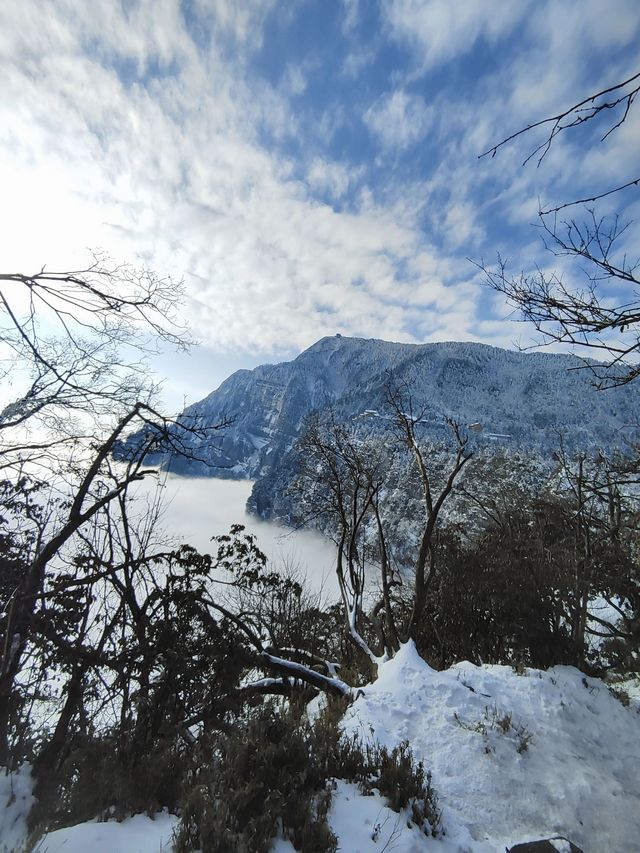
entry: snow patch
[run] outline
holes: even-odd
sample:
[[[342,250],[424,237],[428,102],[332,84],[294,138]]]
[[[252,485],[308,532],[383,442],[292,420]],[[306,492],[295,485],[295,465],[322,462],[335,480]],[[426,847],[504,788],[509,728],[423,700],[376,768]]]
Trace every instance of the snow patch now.
[[[379,795],[364,796],[356,785],[337,780],[328,820],[333,831],[339,840],[338,850],[353,853],[379,853],[383,850],[392,850],[396,853],[420,853],[420,851],[436,850],[442,853],[455,853],[459,848],[427,838],[417,826],[409,822],[407,814],[394,812],[388,806],[385,799]]]
[[[618,853],[636,852],[640,828],[640,781],[637,771],[640,760],[640,714],[617,701],[601,680],[588,678],[573,667],[557,667],[547,672],[529,669],[523,677],[511,668],[497,665],[478,667],[465,661],[443,672],[435,671],[419,658],[413,644],[406,644],[395,658],[381,666],[379,679],[364,689],[347,713],[344,727],[347,735],[357,731],[364,740],[377,741],[390,748],[407,740],[415,756],[430,771],[443,815],[444,841],[475,853],[503,853],[505,848],[527,839],[561,835],[569,838],[587,853],[614,850]]]
[[[27,828],[26,819],[34,801],[32,790],[31,770],[29,766],[24,765],[15,772],[9,774],[4,769],[0,770],[0,853],[12,853],[23,848],[27,834]]]
[[[137,815],[121,822],[101,822],[93,821],[62,829],[46,834],[37,846],[38,853],[116,853],[169,853],[172,849],[172,834],[178,823],[178,818],[167,813],[160,813],[153,818],[143,815]]]

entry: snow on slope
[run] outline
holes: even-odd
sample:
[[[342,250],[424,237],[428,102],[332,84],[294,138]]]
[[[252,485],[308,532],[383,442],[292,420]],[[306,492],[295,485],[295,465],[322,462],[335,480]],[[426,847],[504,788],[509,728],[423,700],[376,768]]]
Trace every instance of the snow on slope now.
[[[23,844],[27,834],[27,826],[26,819],[34,801],[31,791],[32,785],[30,770],[26,765],[11,774],[5,773],[4,769],[0,768],[0,853],[11,853],[20,849]]]
[[[113,821],[104,822],[90,821],[73,827],[57,830],[47,834],[37,847],[37,853],[168,853],[172,848],[171,838],[178,821],[176,817],[162,812],[153,819],[145,815],[137,815],[120,823]]]
[[[586,677],[574,667],[556,667],[546,672],[530,669],[520,676],[509,667],[491,665],[479,668],[465,661],[441,673],[431,669],[407,643],[397,657],[382,666],[378,680],[366,688],[348,712],[344,728],[391,747],[407,739],[415,754],[432,771],[434,788],[438,794],[446,833],[442,844],[426,840],[421,847],[394,845],[396,853],[418,850],[456,850],[477,853],[496,853],[517,842],[564,834],[588,853],[636,853],[640,848],[640,705],[624,708],[601,681]]]
[[[344,853],[422,853],[501,853],[515,843],[557,835],[567,836],[587,853],[636,853],[640,848],[640,701],[624,707],[599,679],[588,678],[573,667],[556,667],[548,671],[528,669],[522,676],[509,667],[491,665],[480,667],[464,662],[442,672],[434,671],[418,656],[412,644],[406,644],[395,658],[381,666],[378,680],[363,689],[345,717],[345,733],[358,732],[363,741],[375,740],[391,748],[406,739],[417,758],[430,770],[442,812],[445,835],[440,839],[427,838],[403,816],[389,810],[380,796],[363,797],[355,786],[338,781],[328,819]],[[37,849],[43,853],[93,851],[97,853],[156,853],[170,850],[171,831],[177,819],[165,814],[153,820],[140,815],[122,823],[88,823],[48,834]],[[23,776],[13,782],[19,801],[0,818],[0,851],[17,849],[22,822],[19,813],[29,800]],[[293,853],[290,842],[275,842],[274,853]],[[10,787],[0,788],[0,816]]]
[[[514,352],[475,343],[402,344],[370,339],[324,337],[292,361],[235,372],[207,397],[186,409],[180,416],[184,423],[211,426],[232,418],[232,423],[218,434],[181,436],[180,441],[196,458],[177,455],[155,456],[153,461],[177,473],[228,478],[259,478],[278,469],[285,460],[307,415],[333,407],[338,420],[348,421],[368,410],[383,411],[390,381],[398,388],[410,389],[416,411],[426,405],[428,414],[421,427],[425,439],[441,441],[446,432],[446,417],[452,417],[463,425],[480,422],[484,433],[471,435],[478,448],[496,443],[485,434],[508,436],[497,440],[519,449],[557,450],[559,430],[563,433],[567,449],[621,446],[635,435],[640,402],[640,387],[633,383],[604,393],[595,390],[590,373],[578,367],[585,365],[574,356],[540,352],[530,353]],[[140,439],[132,437],[133,448]]]

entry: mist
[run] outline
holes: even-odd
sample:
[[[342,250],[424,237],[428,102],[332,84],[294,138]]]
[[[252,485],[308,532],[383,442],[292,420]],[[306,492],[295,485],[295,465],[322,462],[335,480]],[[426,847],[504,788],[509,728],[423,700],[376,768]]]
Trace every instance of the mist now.
[[[246,512],[246,502],[252,490],[253,480],[226,480],[215,478],[190,478],[161,473],[159,483],[162,494],[161,529],[177,541],[187,543],[204,552],[211,550],[211,538],[228,532],[232,524],[242,524],[248,532],[256,536],[258,545],[276,569],[294,570],[312,591],[322,593],[323,598],[330,602],[340,597],[335,572],[335,547],[332,542],[318,532],[307,530],[293,530],[255,517]],[[140,499],[150,498],[159,484],[156,479],[148,479],[139,486]]]

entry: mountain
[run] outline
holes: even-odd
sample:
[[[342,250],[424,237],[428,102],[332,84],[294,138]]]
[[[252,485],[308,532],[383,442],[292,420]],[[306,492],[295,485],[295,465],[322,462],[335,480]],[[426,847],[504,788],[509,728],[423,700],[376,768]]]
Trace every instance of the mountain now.
[[[153,461],[174,472],[188,475],[257,479],[257,493],[263,479],[276,482],[308,414],[332,407],[338,420],[357,421],[358,429],[369,432],[385,420],[385,395],[390,384],[409,390],[416,409],[427,409],[421,423],[425,441],[441,442],[447,435],[446,418],[453,418],[463,426],[476,425],[470,432],[475,448],[547,455],[559,446],[561,434],[566,449],[602,450],[606,452],[639,434],[640,410],[640,382],[601,392],[593,386],[593,377],[582,361],[570,355],[514,352],[476,343],[401,344],[371,339],[346,338],[338,335],[323,338],[290,362],[237,371],[204,399],[184,410],[180,420],[210,426],[231,418],[231,425],[215,434],[213,442],[193,439],[187,448],[195,458],[179,455],[156,457]],[[253,501],[253,508],[266,516],[271,512],[269,501]]]

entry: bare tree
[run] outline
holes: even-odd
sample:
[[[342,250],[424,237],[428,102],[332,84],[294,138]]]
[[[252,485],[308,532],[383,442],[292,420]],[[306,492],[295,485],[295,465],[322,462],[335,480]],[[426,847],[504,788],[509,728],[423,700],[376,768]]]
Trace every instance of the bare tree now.
[[[581,126],[600,117],[613,115],[614,121],[607,129],[601,138],[602,142],[624,123],[634,102],[640,91],[640,71],[625,80],[590,95],[555,115],[541,119],[511,134],[479,155],[479,157],[495,157],[499,149],[521,136],[539,128],[545,128],[546,135],[542,142],[534,148],[524,161],[523,165],[536,156],[540,165],[557,136],[562,133]],[[609,190],[608,194],[638,183],[640,176],[622,186]],[[584,201],[593,201],[605,196],[601,195]]]
[[[617,215],[607,217],[599,215],[593,205],[606,198],[636,191],[640,185],[640,176],[634,176],[621,184],[586,197],[563,202],[539,210],[540,227],[545,247],[557,257],[569,257],[581,262],[588,283],[581,290],[566,284],[560,275],[539,270],[529,274],[512,275],[500,255],[496,267],[478,263],[485,274],[486,283],[499,293],[542,333],[546,343],[560,342],[605,353],[609,363],[605,366],[585,361],[585,366],[594,372],[598,386],[604,388],[628,383],[640,375],[640,278],[638,274],[640,255],[629,256],[625,243],[629,223],[621,223]],[[546,135],[523,162],[536,157],[539,167],[559,134],[573,132],[588,123],[613,117],[600,138],[602,143],[625,122],[640,90],[640,72],[625,80],[586,97],[555,115],[545,118],[515,132],[480,155],[494,157],[502,147],[524,134],[543,128]],[[565,217],[563,211],[581,209],[585,212],[583,216]],[[621,301],[619,289],[624,293]]]
[[[61,272],[48,271],[44,268],[34,274],[0,273],[0,375],[17,391],[0,413],[0,466],[16,470],[26,462],[42,461],[46,470],[68,450],[75,454],[78,443],[102,429],[105,418],[122,417],[135,401],[151,405],[157,390],[149,381],[144,357],[162,343],[183,349],[189,346],[191,339],[176,317],[182,293],[182,283],[158,276],[151,271],[113,263],[102,254],[94,254],[92,263],[85,269]]]
[[[26,517],[13,517],[14,530],[25,529],[32,545],[25,557],[23,570],[2,606],[6,617],[3,621],[2,651],[0,655],[0,764],[6,763],[8,752],[8,736],[18,677],[22,669],[26,652],[34,632],[34,617],[51,578],[56,576],[66,549],[77,539],[86,536],[86,531],[100,514],[108,511],[110,505],[119,502],[132,485],[153,472],[144,464],[145,456],[160,444],[171,441],[170,422],[144,403],[133,403],[130,410],[120,418],[105,438],[95,440],[85,448],[82,463],[66,478],[64,486],[58,483],[51,489],[41,489],[42,505],[36,504],[36,514],[24,503],[18,510],[26,511]],[[144,441],[136,443],[135,453],[119,462],[114,461],[113,452],[118,442],[129,432],[150,424],[155,428]],[[25,483],[19,483],[17,488],[24,491]],[[50,496],[59,493],[57,501]]]
[[[163,417],[151,404],[156,390],[143,369],[144,357],[161,341],[183,349],[190,341],[176,314],[181,292],[181,285],[148,271],[114,264],[97,254],[87,269],[63,272],[5,273],[0,276],[0,353],[3,376],[17,385],[18,393],[0,414],[0,465],[7,479],[5,496],[15,496],[2,504],[2,524],[12,537],[23,537],[22,568],[3,589],[0,653],[0,763],[6,763],[11,716],[19,689],[19,680],[34,631],[40,601],[71,545],[86,536],[87,529],[128,491],[129,487],[151,473],[144,461],[147,454],[161,446],[185,452],[185,437],[194,431],[210,434],[221,425],[199,429],[194,425]],[[120,447],[119,462],[114,461],[114,452]],[[41,479],[35,491],[28,485]],[[134,432],[137,440],[126,442]]]
[[[418,437],[418,429],[427,411],[426,407],[416,412],[409,389],[390,386],[387,396],[388,403],[394,415],[397,433],[411,453],[418,473],[423,494],[424,520],[415,563],[415,584],[412,611],[407,633],[408,637],[414,637],[417,628],[423,617],[429,585],[434,571],[434,553],[433,542],[441,509],[452,491],[456,480],[471,457],[467,447],[469,438],[462,435],[459,424],[448,418],[447,423],[454,440],[455,454],[443,484],[436,491],[422,445]]]
[[[225,727],[224,715],[257,695],[325,692],[348,697],[352,689],[336,675],[336,666],[307,647],[303,637],[283,647],[274,629],[273,618],[288,595],[300,606],[300,589],[294,581],[269,568],[253,537],[244,535],[241,526],[217,538],[213,555],[201,554],[188,546],[175,547],[157,530],[157,505],[141,515],[131,488],[149,473],[144,464],[144,446],[127,462],[114,462],[109,454],[118,437],[147,413],[140,405],[97,451],[94,463],[71,500],[35,505],[27,527],[21,572],[12,572],[0,622],[3,638],[0,659],[0,763],[9,764],[19,750],[15,734],[23,727],[45,670],[54,670],[64,684],[52,734],[40,742],[34,763],[39,798],[55,794],[55,770],[68,751],[70,733],[83,717],[120,734],[129,749],[142,750],[167,730],[191,744],[190,726]],[[16,490],[24,509],[26,489],[21,484]]]
[[[351,430],[337,422],[332,412],[325,422],[317,417],[311,420],[298,445],[301,457],[300,482],[310,507],[310,516],[324,519],[335,538],[337,551],[336,572],[342,600],[346,631],[351,640],[374,664],[383,655],[394,651],[389,645],[396,630],[391,618],[388,637],[381,630],[379,650],[373,651],[364,636],[362,623],[364,603],[369,532],[368,525],[374,514],[377,521],[377,530],[382,552],[386,554],[384,531],[379,514],[378,499],[384,480],[381,464]],[[388,562],[385,557],[382,567],[382,581],[388,596]]]
[[[300,464],[300,483],[309,510],[307,518],[324,519],[324,527],[333,532],[337,548],[337,573],[348,636],[375,664],[394,655],[402,642],[414,638],[424,615],[429,585],[435,568],[433,543],[441,510],[471,454],[467,452],[467,441],[454,421],[448,422],[455,445],[453,458],[442,483],[435,484],[428,458],[429,451],[418,434],[426,411],[416,411],[409,389],[389,386],[387,402],[394,430],[384,435],[384,448],[359,437],[357,431],[337,423],[332,415],[325,421],[313,419],[299,442]],[[385,497],[399,485],[382,463],[382,457],[403,446],[408,449],[420,484],[423,515],[412,567],[414,577],[410,615],[406,624],[400,625],[397,590],[401,583],[401,574],[392,566],[392,554],[400,546],[406,551],[406,543],[400,543],[394,535],[392,523],[385,513]],[[381,594],[367,611],[365,592],[375,589],[376,580]],[[366,640],[365,629],[367,621],[373,629],[377,647]]]
[[[615,453],[610,457],[600,452],[591,458],[583,452],[571,457],[561,442],[555,457],[558,463],[559,490],[571,508],[571,525],[575,542],[574,547],[573,595],[567,620],[571,628],[572,641],[582,664],[587,653],[587,637],[591,635],[607,638],[613,637],[637,644],[638,626],[637,565],[629,559],[630,543],[638,528],[638,504],[637,489],[640,484],[640,469],[637,449],[634,456]],[[604,600],[608,606],[604,618],[589,607],[597,599]]]

